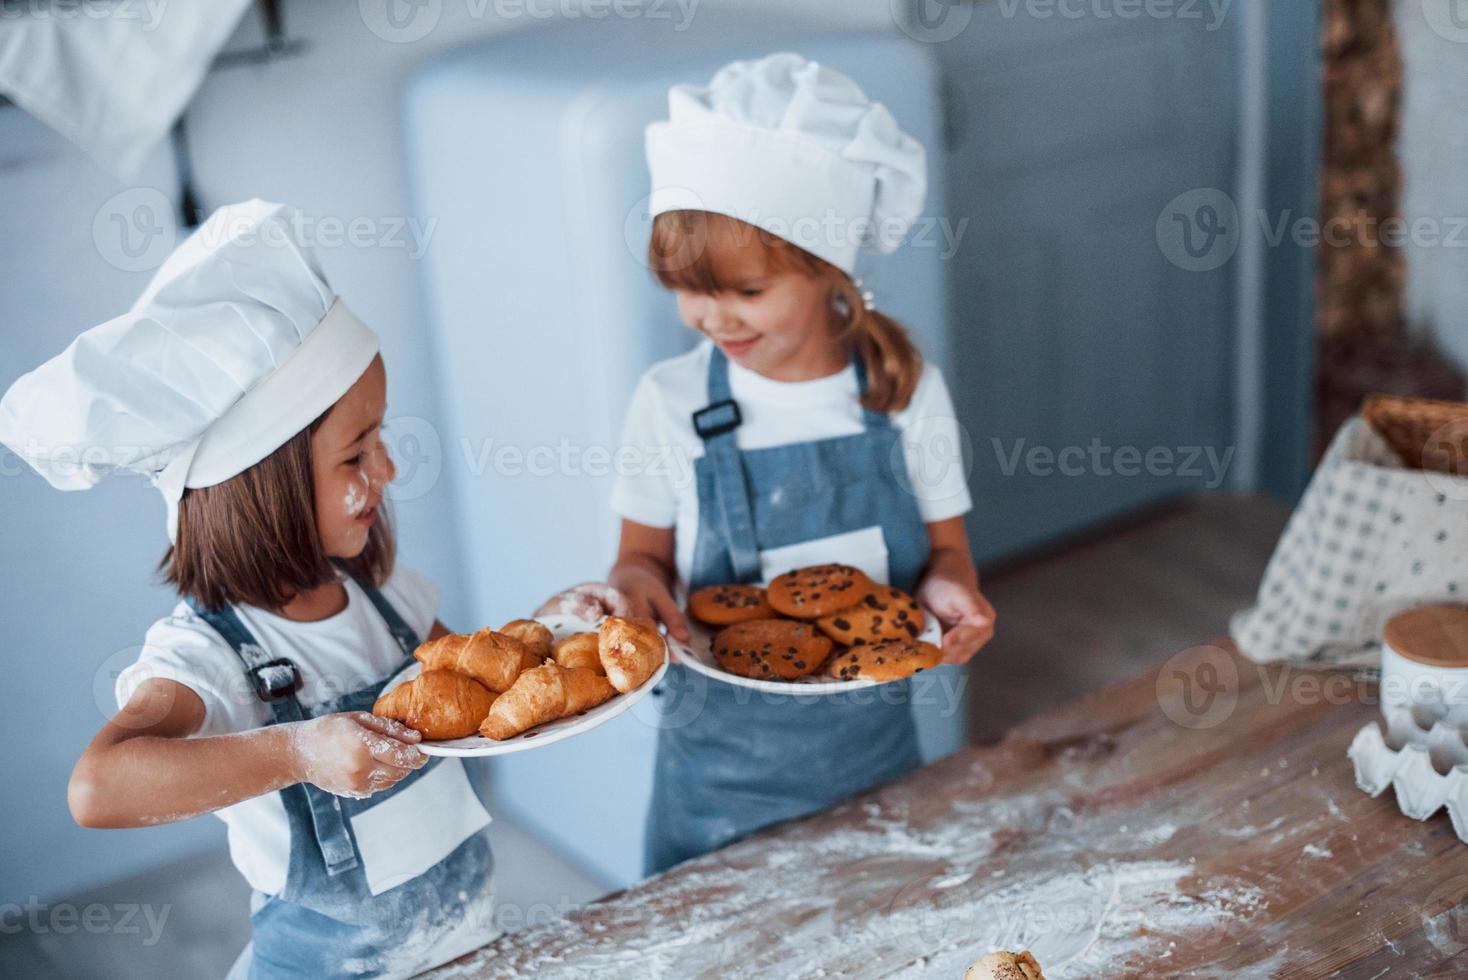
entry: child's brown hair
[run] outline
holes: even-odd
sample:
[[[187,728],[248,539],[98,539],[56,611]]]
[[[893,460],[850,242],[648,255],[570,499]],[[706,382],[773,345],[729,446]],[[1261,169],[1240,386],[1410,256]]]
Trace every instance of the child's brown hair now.
[[[237,603],[277,611],[298,594],[333,581],[336,564],[324,551],[317,526],[310,439],[325,418],[325,413],[256,465],[215,486],[186,490],[180,502],[176,540],[158,565],[165,581],[209,609]],[[339,562],[340,566],[356,577],[380,587],[393,569],[395,544],[386,509],[381,507],[362,553]]]
[[[770,232],[724,214],[694,210],[663,211],[654,218],[647,262],[663,287],[711,294],[735,288],[727,271],[727,257],[721,250],[727,242],[740,247],[754,246],[761,250],[767,271],[774,273],[796,272],[829,282],[833,301],[830,309],[832,326],[849,343],[867,367],[868,391],[862,402],[869,409],[884,412],[900,411],[909,404],[922,373],[922,357],[899,322],[876,310],[866,310],[859,289],[845,272],[828,262]]]

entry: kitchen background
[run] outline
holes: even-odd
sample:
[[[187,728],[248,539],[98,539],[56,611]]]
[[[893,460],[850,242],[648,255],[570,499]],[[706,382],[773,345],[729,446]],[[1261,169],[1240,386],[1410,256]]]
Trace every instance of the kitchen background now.
[[[381,336],[390,379],[391,437],[402,471],[394,502],[404,559],[441,585],[445,623],[462,628],[519,616],[558,587],[605,573],[615,539],[604,480],[514,455],[537,447],[608,448],[637,372],[690,341],[640,263],[641,129],[672,80],[704,80],[727,58],[793,47],[849,72],[925,138],[935,181],[921,238],[868,278],[944,367],[959,407],[977,507],[969,529],[1002,615],[999,639],[974,662],[966,711],[932,719],[923,732],[930,758],[1036,710],[1056,686],[1036,683],[1050,669],[1093,681],[1174,652],[1156,630],[1094,645],[1099,666],[1022,657],[1036,618],[1095,606],[1155,627],[1170,610],[1164,588],[1096,600],[1097,583],[1184,551],[1218,558],[1229,602],[1245,601],[1286,511],[1310,473],[1318,407],[1351,385],[1317,366],[1403,365],[1377,386],[1407,388],[1429,373],[1458,398],[1468,358],[1468,117],[1460,93],[1468,62],[1468,23],[1457,0],[1286,2],[1282,0],[1008,0],[949,4],[928,0],[649,0],[643,4],[528,0],[367,0],[249,5],[175,130],[125,180],[19,106],[0,107],[0,388],[133,300],[184,225],[188,211],[255,196],[297,204],[318,221],[319,251],[334,286]],[[150,830],[90,832],[71,823],[64,798],[69,768],[113,706],[111,681],[173,598],[151,580],[165,541],[158,497],[139,481],[117,480],[86,494],[60,495],[7,452],[0,455],[0,615],[10,676],[0,724],[6,831],[0,838],[0,975],[149,975],[159,963],[219,974],[244,942],[246,897],[223,855],[223,826],[210,817]],[[634,712],[595,743],[528,754],[478,773],[497,826],[501,892],[509,909],[583,900],[632,880],[653,728]],[[138,902],[172,910],[158,936],[11,930],[27,905]],[[1342,245],[1318,243],[1319,221],[1362,204],[1423,223],[1397,250],[1372,246],[1359,219]],[[1343,305],[1324,270],[1345,256],[1348,284],[1373,281],[1388,313],[1363,327],[1325,314]],[[63,6],[40,3],[0,12],[0,67],[25,56],[23,18],[63,16]],[[564,789],[569,779],[620,802],[584,814]],[[1195,643],[1225,631],[1221,615],[1177,627]],[[148,19],[152,6],[124,3],[83,8]],[[1081,446],[1087,463],[1065,473],[1053,454]],[[1361,127],[1376,157],[1352,171]],[[1258,556],[1227,552],[1239,538],[1258,539]],[[1204,515],[1204,524],[1177,524],[1179,509]],[[1360,173],[1374,174],[1384,190],[1362,191]],[[1329,193],[1343,167],[1350,192]]]

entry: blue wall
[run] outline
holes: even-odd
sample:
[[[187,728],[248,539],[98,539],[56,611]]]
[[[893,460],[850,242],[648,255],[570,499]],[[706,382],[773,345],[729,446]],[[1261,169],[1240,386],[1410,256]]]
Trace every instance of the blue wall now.
[[[0,762],[0,782],[5,788],[5,832],[0,835],[0,903],[53,896],[99,879],[122,875],[224,839],[218,821],[193,821],[181,827],[125,831],[88,831],[75,826],[66,810],[65,789],[71,766],[112,710],[112,677],[134,659],[145,629],[174,603],[170,591],[152,584],[152,571],[167,545],[162,498],[140,479],[118,480],[91,492],[66,494],[53,490],[12,453],[0,447],[0,618],[7,675],[0,733],[7,748]],[[0,111],[0,261],[5,283],[0,295],[0,389],[7,388],[21,373],[62,349],[81,330],[125,310],[145,284],[148,272],[126,272],[109,263],[107,201],[124,188],[58,136],[18,109]],[[137,182],[168,187],[173,175],[166,153],[158,153]],[[94,218],[103,213],[101,249],[93,238]]]

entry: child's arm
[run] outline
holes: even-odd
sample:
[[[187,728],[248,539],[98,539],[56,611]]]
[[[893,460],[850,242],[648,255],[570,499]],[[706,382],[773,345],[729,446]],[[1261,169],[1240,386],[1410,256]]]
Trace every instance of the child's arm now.
[[[945,663],[961,664],[967,662],[993,637],[996,614],[992,606],[979,590],[978,574],[971,557],[966,529],[961,516],[927,524],[930,540],[930,558],[917,592],[918,601],[938,615],[945,628],[943,647]]]
[[[690,636],[686,620],[673,597],[671,589],[675,578],[675,536],[673,528],[656,528],[623,519],[618,557],[608,577],[609,583],[627,597],[634,615],[654,618],[666,625],[670,634],[680,641],[687,642]]]
[[[304,781],[342,796],[364,797],[391,786],[428,760],[414,745],[421,737],[403,725],[362,712],[341,713],[224,736],[189,738],[204,722],[205,706],[195,691],[177,682],[155,678],[141,684],[121,712],[105,724],[74,767],[67,794],[73,818],[83,826],[102,828],[133,827],[176,821],[212,811]]]

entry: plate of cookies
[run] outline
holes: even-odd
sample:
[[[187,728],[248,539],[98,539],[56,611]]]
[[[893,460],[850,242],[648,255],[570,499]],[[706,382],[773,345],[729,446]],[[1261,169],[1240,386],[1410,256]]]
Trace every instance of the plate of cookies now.
[[[697,672],[728,683],[776,693],[827,693],[901,680],[940,664],[942,629],[937,619],[902,590],[879,584],[857,568],[842,563],[799,568],[774,578],[767,587],[747,584],[712,585],[690,594],[687,605],[692,640],[686,644],[673,641],[683,663]]]
[[[542,747],[591,730],[622,714],[651,692],[666,671],[668,662],[666,642],[654,622],[633,618],[607,617],[595,624],[564,616],[547,616],[537,620],[515,620],[496,630],[485,628],[473,634],[448,634],[420,645],[414,652],[415,661],[389,682],[374,705],[372,714],[400,721],[424,735],[419,747],[425,754],[445,756],[492,756]]]

